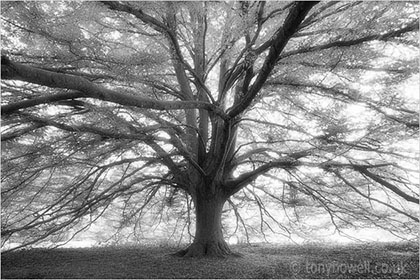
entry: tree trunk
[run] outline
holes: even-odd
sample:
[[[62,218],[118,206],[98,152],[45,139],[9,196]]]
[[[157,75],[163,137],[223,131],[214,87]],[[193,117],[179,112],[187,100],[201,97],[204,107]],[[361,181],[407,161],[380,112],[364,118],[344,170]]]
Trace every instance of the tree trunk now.
[[[233,254],[224,240],[222,231],[221,222],[222,210],[226,199],[218,196],[212,196],[210,197],[203,197],[197,198],[195,202],[196,214],[196,231],[193,243],[186,249],[179,251],[174,255],[186,257],[199,257],[203,256],[220,257],[225,257]]]

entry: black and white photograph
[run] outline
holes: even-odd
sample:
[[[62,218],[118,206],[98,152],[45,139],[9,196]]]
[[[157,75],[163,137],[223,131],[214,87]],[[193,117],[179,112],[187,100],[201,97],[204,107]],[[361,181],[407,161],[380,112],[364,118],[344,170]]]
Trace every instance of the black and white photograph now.
[[[419,99],[420,95],[419,58],[419,1],[51,1],[0,1],[1,29],[1,279],[377,279],[419,279]]]

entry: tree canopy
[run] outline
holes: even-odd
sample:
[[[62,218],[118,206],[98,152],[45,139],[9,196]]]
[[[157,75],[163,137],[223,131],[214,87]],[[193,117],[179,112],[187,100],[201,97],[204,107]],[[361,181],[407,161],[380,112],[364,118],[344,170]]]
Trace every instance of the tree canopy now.
[[[270,230],[274,223],[285,235],[304,230],[305,218],[323,213],[338,231],[351,227],[379,227],[403,238],[416,237],[418,225],[418,43],[418,2],[258,2],[250,1],[204,2],[43,1],[13,2],[3,1],[1,13],[3,46],[1,62],[2,108],[2,245],[13,242],[26,246],[48,240],[62,241],[83,230],[111,210],[121,227],[132,226],[139,231],[142,216],[153,207],[161,216],[166,208],[174,209],[180,221],[196,224],[195,242],[180,255],[229,254],[220,226],[222,213],[229,212],[236,219],[236,229],[241,228],[248,236],[243,207],[257,206],[261,231]]]

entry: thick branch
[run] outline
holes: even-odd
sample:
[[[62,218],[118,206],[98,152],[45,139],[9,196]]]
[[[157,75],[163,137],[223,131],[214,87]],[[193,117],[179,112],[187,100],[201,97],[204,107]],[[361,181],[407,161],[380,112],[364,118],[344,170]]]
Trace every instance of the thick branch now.
[[[234,107],[229,113],[229,116],[233,117],[243,112],[251,103],[268,78],[275,65],[278,58],[286,45],[290,39],[298,29],[300,24],[308,13],[317,2],[297,2],[290,11],[282,27],[278,31],[276,36],[270,48],[269,52],[259,73],[254,83],[241,102]]]
[[[226,119],[225,113],[220,109],[212,104],[200,101],[160,101],[145,97],[136,96],[129,93],[123,93],[100,86],[81,77],[68,74],[59,73],[48,71],[14,62],[12,62],[2,55],[2,70],[1,68],[2,79],[17,80],[23,81],[54,88],[61,88],[66,89],[75,90],[79,93],[72,93],[71,98],[84,97],[93,98],[118,104],[128,106],[134,106],[140,108],[146,108],[158,110],[200,109],[204,109],[215,113]],[[69,97],[63,95],[61,99],[69,99]],[[14,110],[20,109],[15,104]],[[60,100],[57,97],[54,101]]]
[[[168,31],[167,30],[167,28],[165,24],[150,16],[146,14],[140,9],[135,9],[131,7],[128,5],[124,5],[116,1],[101,1],[104,5],[108,6],[110,9],[123,12],[129,13],[133,15],[141,20],[157,31],[162,32]]]
[[[77,98],[81,97],[82,93],[73,91],[74,92],[70,92],[55,94],[54,95],[38,97],[9,104],[5,105],[1,107],[1,114],[3,115],[7,115],[12,113],[20,109],[31,107],[42,104],[46,104],[51,103],[57,101]]]
[[[23,129],[21,129],[17,131],[12,132],[4,133],[1,134],[1,142],[11,140],[19,137],[37,129],[42,127],[46,126],[46,124],[38,123],[33,125],[32,125]]]
[[[226,183],[227,189],[230,195],[235,193],[261,175],[265,173],[274,168],[292,168],[298,164],[296,160],[290,157],[281,160],[270,162],[259,167],[252,171],[245,173],[234,179],[230,180]]]

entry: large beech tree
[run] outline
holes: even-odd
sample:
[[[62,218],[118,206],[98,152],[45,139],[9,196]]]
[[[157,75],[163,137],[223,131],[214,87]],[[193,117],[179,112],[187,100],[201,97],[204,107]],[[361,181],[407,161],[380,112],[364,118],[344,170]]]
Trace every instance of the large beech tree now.
[[[182,256],[227,255],[231,253],[222,235],[222,209],[230,208],[242,224],[238,205],[253,199],[266,215],[264,200],[272,199],[285,206],[284,191],[293,191],[329,215],[336,228],[364,224],[385,228],[394,234],[409,233],[417,227],[417,166],[418,105],[413,86],[418,72],[418,2],[256,2],[240,1],[218,2],[127,2],[112,1],[91,2],[2,2],[2,46],[1,64],[2,86],[2,240],[26,245],[36,243],[65,231],[90,216],[90,223],[101,216],[112,203],[120,204],[127,223],[157,198],[185,200],[195,215],[194,243],[177,254]]]

